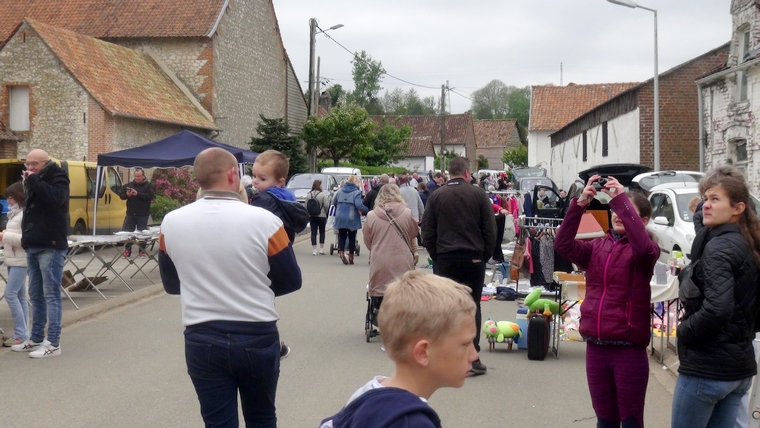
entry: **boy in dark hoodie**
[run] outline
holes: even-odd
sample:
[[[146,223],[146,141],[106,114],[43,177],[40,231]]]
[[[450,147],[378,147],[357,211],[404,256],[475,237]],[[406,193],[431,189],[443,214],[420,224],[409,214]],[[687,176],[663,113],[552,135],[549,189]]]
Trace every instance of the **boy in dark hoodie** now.
[[[254,195],[250,204],[268,210],[281,219],[292,244],[296,234],[304,230],[309,223],[309,215],[305,207],[297,201],[292,191],[285,188],[287,174],[289,169],[289,161],[285,155],[278,151],[268,150],[258,155],[252,168],[253,180],[253,187],[259,192]]]
[[[291,190],[284,188],[289,167],[289,160],[284,154],[275,150],[267,150],[257,156],[252,168],[253,186],[258,192],[253,196],[250,205],[265,209],[280,218],[291,243],[293,243],[296,234],[304,230],[309,223],[309,214],[305,207],[296,200],[295,196]],[[281,359],[286,358],[290,352],[290,348],[281,341]]]
[[[320,428],[441,428],[441,422],[435,411],[428,405],[427,400],[440,387],[462,387],[477,356],[472,340],[477,332],[474,320],[475,306],[468,288],[449,279],[424,273],[420,271],[409,271],[399,280],[390,284],[386,291],[378,319],[386,352],[395,363],[396,371],[391,377],[377,376],[355,392],[346,405],[339,413],[322,421]]]

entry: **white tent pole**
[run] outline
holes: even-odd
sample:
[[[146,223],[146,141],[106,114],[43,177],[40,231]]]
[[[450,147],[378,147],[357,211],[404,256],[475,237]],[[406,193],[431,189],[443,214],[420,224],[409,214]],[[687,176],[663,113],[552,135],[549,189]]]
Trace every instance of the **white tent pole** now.
[[[97,219],[98,203],[99,197],[98,199],[100,185],[102,180],[103,172],[103,166],[98,165],[96,169],[96,178],[94,200],[95,200],[93,222],[93,229],[92,234],[96,236]]]

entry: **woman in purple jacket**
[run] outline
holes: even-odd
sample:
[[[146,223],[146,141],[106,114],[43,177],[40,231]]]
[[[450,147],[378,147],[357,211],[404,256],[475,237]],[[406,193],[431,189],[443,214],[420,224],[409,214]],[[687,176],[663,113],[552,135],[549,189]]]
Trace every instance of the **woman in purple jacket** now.
[[[652,206],[643,194],[636,192],[626,194],[623,186],[612,176],[600,190],[611,198],[609,204],[612,211],[612,228],[605,237],[586,242],[574,240],[581,218],[586,208],[597,193],[594,183],[601,178],[596,174],[590,178],[579,199],[573,199],[555,239],[555,248],[558,253],[586,271],[586,296],[581,306],[580,332],[587,342],[586,372],[592,403],[598,420],[597,427],[643,427],[644,404],[649,372],[647,349],[650,338],[650,282],[660,251],[658,245],[650,239],[645,227],[652,212]]]

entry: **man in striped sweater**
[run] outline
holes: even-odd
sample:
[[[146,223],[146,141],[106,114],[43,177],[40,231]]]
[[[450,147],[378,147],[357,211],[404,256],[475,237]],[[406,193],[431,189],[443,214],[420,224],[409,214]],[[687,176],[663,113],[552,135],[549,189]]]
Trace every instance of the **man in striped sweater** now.
[[[212,148],[199,153],[193,165],[202,191],[200,200],[165,215],[161,227],[159,263],[162,280],[167,293],[180,295],[185,338],[186,365],[200,402],[201,414],[207,426],[238,426],[237,396],[239,391],[246,425],[276,427],[275,398],[280,362],[280,346],[274,297],[298,290],[303,280],[291,244],[280,219],[266,210],[241,203],[238,197],[239,179],[237,160],[224,149]]]

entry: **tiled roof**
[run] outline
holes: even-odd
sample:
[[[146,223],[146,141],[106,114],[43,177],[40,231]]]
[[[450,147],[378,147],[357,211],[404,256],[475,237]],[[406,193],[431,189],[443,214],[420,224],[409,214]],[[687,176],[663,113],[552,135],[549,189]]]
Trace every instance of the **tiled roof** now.
[[[4,121],[0,120],[0,141],[22,141],[24,137],[10,130],[7,126]]]
[[[532,86],[529,131],[552,131],[560,129],[573,120],[626,90],[634,87],[638,83],[615,83],[580,85],[571,83],[566,86]]]
[[[6,41],[24,18],[29,18],[92,37],[103,38],[134,37],[188,37],[209,36],[214,30],[228,0],[0,0],[0,46]]]
[[[139,118],[206,129],[216,129],[215,124],[206,117],[146,53],[141,52],[47,25],[31,19],[26,20],[74,77],[105,110],[114,115]]]
[[[388,124],[399,127],[405,125],[412,127],[412,137],[431,137],[434,144],[440,144],[440,136],[441,120],[439,116],[401,116],[378,115],[369,117],[379,125],[384,118]],[[459,145],[465,145],[467,141],[468,131],[473,129],[473,123],[472,114],[455,114],[446,116],[445,126],[446,144]]]
[[[428,136],[426,137],[414,137],[410,138],[410,143],[409,152],[407,153],[407,157],[435,157],[435,153],[433,145],[432,138]]]
[[[476,146],[479,148],[492,148],[490,147],[502,148],[506,147],[511,133],[515,130],[517,119],[495,119],[493,120],[474,120],[474,127]]]

